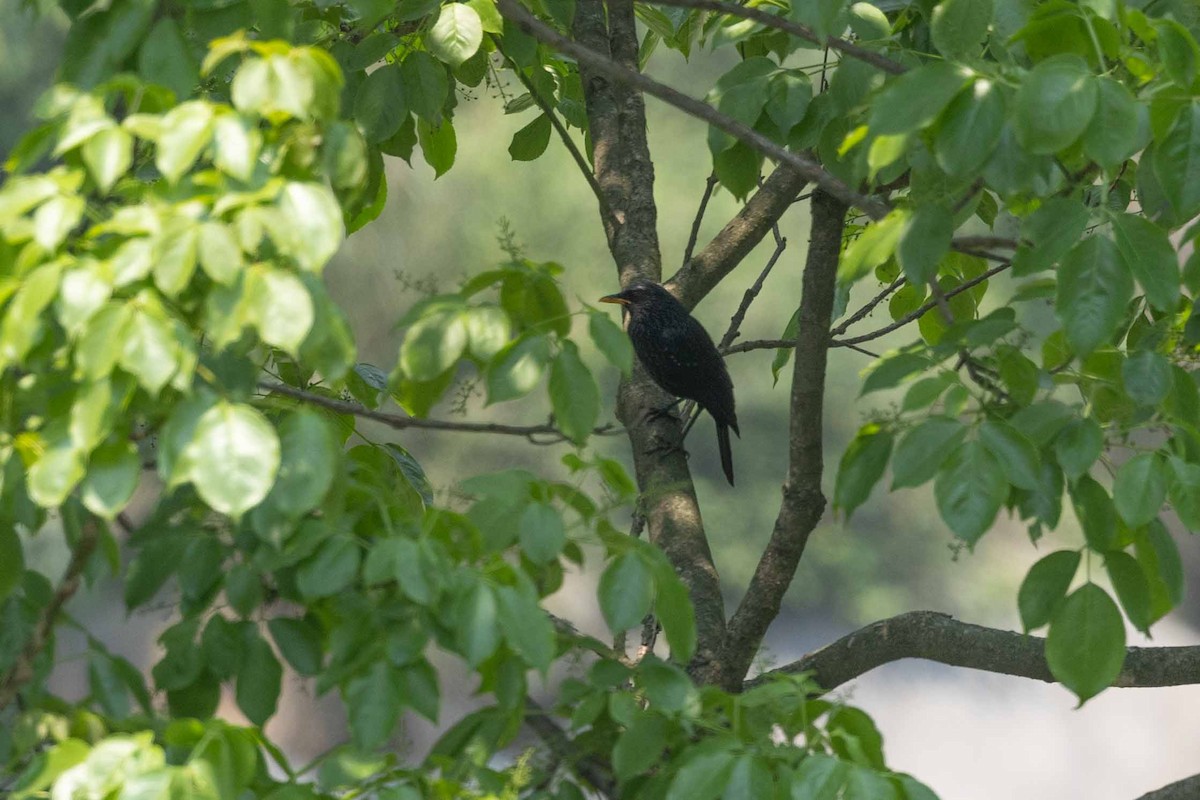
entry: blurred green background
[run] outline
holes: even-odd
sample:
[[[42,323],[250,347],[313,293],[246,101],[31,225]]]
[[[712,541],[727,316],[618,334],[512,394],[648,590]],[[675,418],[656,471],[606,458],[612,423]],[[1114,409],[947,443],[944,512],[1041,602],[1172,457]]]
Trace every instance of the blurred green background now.
[[[616,288],[616,271],[607,250],[592,194],[556,137],[543,157],[532,163],[513,163],[506,152],[513,133],[532,120],[533,110],[505,117],[502,96],[521,93],[508,82],[502,87],[481,86],[464,97],[455,117],[459,151],[454,168],[438,181],[417,154],[412,167],[394,158],[388,162],[389,200],[381,219],[351,237],[327,273],[330,290],[352,319],[363,360],[390,371],[402,333],[393,324],[407,308],[434,288],[452,289],[463,277],[491,267],[504,257],[496,238],[505,223],[530,259],[559,261],[570,303],[590,303]],[[890,666],[852,684],[850,691],[877,718],[887,738],[889,758],[949,798],[1127,798],[1195,771],[1200,732],[1187,710],[1200,702],[1197,687],[1132,694],[1110,691],[1075,713],[1064,689],[920,664]],[[1029,565],[1061,542],[1080,541],[1072,519],[1034,548],[1018,522],[1003,518],[971,553],[960,549],[938,518],[929,489],[887,494],[887,478],[848,524],[829,513],[813,536],[782,615],[767,640],[763,664],[784,662],[866,622],[914,608],[932,608],[983,624],[1019,629],[1015,592]],[[773,385],[770,350],[730,356],[743,438],[733,443],[739,485],[731,489],[720,475],[711,420],[703,418],[687,440],[705,522],[730,605],[736,603],[772,528],[785,466],[789,369]],[[665,274],[678,268],[710,166],[704,125],[650,99],[648,111]],[[0,155],[28,125],[31,105],[52,80],[65,23],[57,12],[36,13],[23,0],[0,0]],[[381,427],[378,438],[399,441],[419,459],[441,492],[466,475],[518,466],[549,476],[566,474],[559,460],[569,446],[537,447],[518,439],[449,433],[397,432]],[[826,493],[831,494],[838,458],[864,418],[898,399],[884,393],[856,399],[869,358],[842,348],[831,351],[826,408]],[[809,225],[807,204],[798,202],[779,225],[788,246],[742,327],[742,338],[776,338],[797,306]],[[74,603],[78,612],[136,663],[147,664],[164,615],[148,613],[131,626],[119,617],[115,582]],[[270,723],[285,729],[297,757],[314,754],[342,736],[337,703],[319,701],[328,723],[314,728],[304,709],[319,702],[301,684],[290,685],[280,707],[295,706]],[[768,239],[698,308],[696,315],[717,339],[774,248]],[[703,96],[736,55],[698,53],[689,64],[674,52],[659,51],[648,71],[693,96]],[[459,388],[467,400],[462,410],[445,403],[432,414],[538,424],[550,411],[540,399],[484,408],[482,394],[465,373]],[[554,603],[587,631],[604,634],[592,592],[594,575],[574,576]],[[727,193],[718,191],[709,205],[698,246],[710,239],[739,207]],[[1200,619],[1194,600],[1156,628],[1156,644],[1195,640],[1180,618]],[[610,420],[617,375],[596,353],[584,353],[599,374]],[[452,667],[443,676],[447,718],[467,699]],[[593,446],[631,467],[624,437],[596,439]],[[51,537],[36,540],[44,564],[53,565],[63,551]],[[407,731],[409,746],[420,749],[432,732],[417,721]],[[1193,586],[1199,570],[1195,546],[1180,538]],[[68,662],[59,676],[64,692],[83,674]],[[875,343],[880,351],[910,341],[915,329]],[[1126,763],[1108,763],[1120,728]],[[883,309],[855,330],[865,331],[890,321]],[[1130,766],[1129,739],[1145,743],[1142,759]],[[860,302],[878,288],[867,280],[854,297]]]

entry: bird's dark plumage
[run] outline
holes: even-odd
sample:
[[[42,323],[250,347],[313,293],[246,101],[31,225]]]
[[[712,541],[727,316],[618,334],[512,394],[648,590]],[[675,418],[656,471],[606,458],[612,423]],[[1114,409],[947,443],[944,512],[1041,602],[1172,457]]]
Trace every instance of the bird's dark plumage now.
[[[663,389],[676,396],[695,401],[712,415],[716,424],[721,463],[730,485],[735,484],[729,434],[730,429],[739,435],[732,382],[722,358],[708,333],[676,298],[659,284],[638,279],[619,293],[601,298],[601,302],[619,303],[630,313],[627,331],[637,355],[651,377]]]

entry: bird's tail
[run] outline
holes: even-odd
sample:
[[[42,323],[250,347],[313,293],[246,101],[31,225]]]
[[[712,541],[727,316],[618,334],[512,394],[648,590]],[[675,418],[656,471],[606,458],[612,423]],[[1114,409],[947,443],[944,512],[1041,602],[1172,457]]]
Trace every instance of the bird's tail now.
[[[721,463],[725,475],[730,485],[734,486],[734,474],[731,449],[730,430],[729,426],[725,424],[719,423],[716,426]]]

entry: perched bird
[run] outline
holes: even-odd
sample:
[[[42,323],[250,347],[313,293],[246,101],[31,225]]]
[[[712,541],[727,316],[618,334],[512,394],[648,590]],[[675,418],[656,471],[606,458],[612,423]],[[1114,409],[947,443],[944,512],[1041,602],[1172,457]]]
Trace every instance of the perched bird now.
[[[734,478],[729,430],[739,435],[732,382],[722,358],[709,334],[676,298],[660,285],[639,278],[621,292],[600,298],[600,302],[621,304],[630,312],[627,331],[637,356],[653,380],[667,392],[681,398],[693,400],[712,415],[716,424],[721,463],[730,485],[734,485]]]

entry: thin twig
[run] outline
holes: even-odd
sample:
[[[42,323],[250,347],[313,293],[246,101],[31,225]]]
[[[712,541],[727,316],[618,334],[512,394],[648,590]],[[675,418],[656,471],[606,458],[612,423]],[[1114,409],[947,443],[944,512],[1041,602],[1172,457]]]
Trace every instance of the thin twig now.
[[[608,217],[614,228],[620,224],[620,219],[609,205],[590,165],[548,102],[542,96],[520,67],[513,61],[503,49],[500,37],[492,36],[491,39],[511,70],[525,87],[535,102],[547,117],[589,185],[599,204],[601,213]]]
[[[718,180],[714,172],[710,174],[706,180],[705,190],[703,194],[696,214],[691,229],[683,260],[684,267],[691,261],[701,225],[708,204]]]
[[[0,709],[6,708],[21,690],[34,676],[34,663],[50,641],[57,618],[64,605],[78,590],[82,575],[99,540],[100,523],[95,517],[90,517],[83,522],[80,537],[73,550],[70,560],[57,589],[48,604],[43,608],[32,633],[12,666],[0,679]]]
[[[718,349],[724,351],[740,334],[740,327],[750,306],[760,293],[765,280],[772,270],[786,248],[787,244],[787,238],[781,236],[777,223],[771,227],[776,246],[771,256],[755,281],[745,292],[741,302],[731,319],[730,324],[718,345]]]
[[[475,423],[419,418],[371,410],[358,404],[308,392],[283,384],[263,381],[257,385],[260,390],[271,392],[333,411],[379,422],[396,429],[418,429],[523,436],[535,444],[551,444],[569,440],[558,428],[549,424],[526,426],[519,426],[494,423]],[[623,429],[613,425],[604,425],[593,429],[593,435],[615,435],[623,433]],[[547,440],[536,440],[531,437],[546,435],[554,438]]]
[[[867,316],[884,300],[906,283],[906,279],[902,276],[896,279],[873,298],[830,332],[831,336],[838,336],[846,332],[848,328]]]
[[[754,7],[738,5],[720,0],[652,0],[653,4],[708,10],[755,21],[768,27],[778,29],[813,43],[829,47],[893,75],[898,75],[908,71],[908,67],[894,60],[839,37],[822,37],[807,26],[776,15],[767,13]]]
[[[787,150],[748,126],[719,112],[711,106],[613,61],[607,56],[564,36],[535,17],[516,0],[497,0],[498,10],[524,32],[569,56],[599,74],[657,98],[727,133],[767,156],[789,165],[802,177],[816,184],[833,196],[857,208],[873,220],[880,220],[890,212],[891,206],[881,199],[860,193],[826,170],[816,161],[808,156]]]
[[[915,321],[938,305],[937,300],[931,300],[898,320],[881,328],[862,335],[845,339],[834,339],[829,342],[829,347],[845,347],[860,350],[856,345],[879,338]],[[725,351],[725,355],[748,352],[756,350],[788,348],[795,346],[795,340],[780,339],[750,340],[731,346]],[[972,279],[949,290],[943,292],[944,297],[951,298],[985,281],[1010,267],[1011,263],[1003,263]]]

